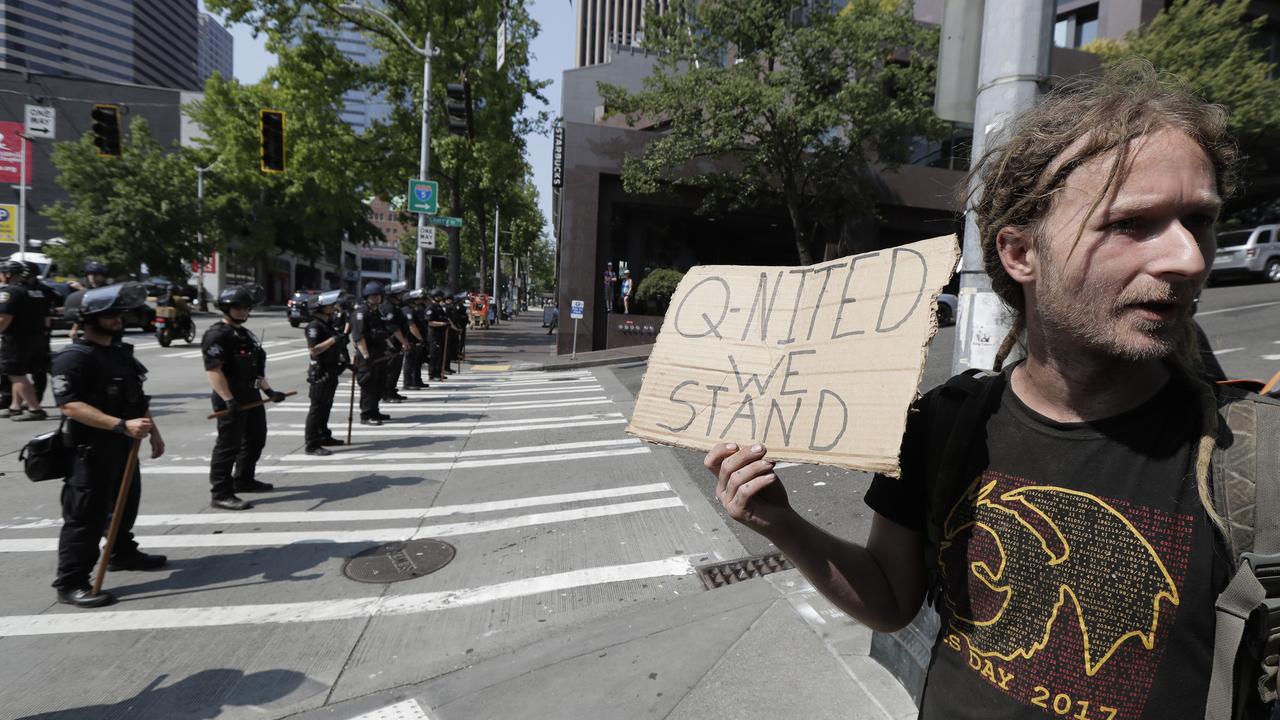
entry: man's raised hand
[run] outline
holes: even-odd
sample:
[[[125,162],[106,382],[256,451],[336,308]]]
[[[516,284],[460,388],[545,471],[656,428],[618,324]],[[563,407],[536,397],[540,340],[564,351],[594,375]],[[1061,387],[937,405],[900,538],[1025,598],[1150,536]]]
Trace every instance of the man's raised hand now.
[[[716,495],[731,518],[766,536],[793,515],[785,489],[774,471],[774,462],[765,459],[767,449],[760,445],[741,448],[731,442],[716,445],[704,458],[704,466],[717,478]]]

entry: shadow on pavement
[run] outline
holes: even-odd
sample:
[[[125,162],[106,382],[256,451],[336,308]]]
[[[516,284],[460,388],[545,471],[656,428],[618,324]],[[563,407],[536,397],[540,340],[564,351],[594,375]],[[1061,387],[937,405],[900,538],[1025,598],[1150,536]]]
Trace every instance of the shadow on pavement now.
[[[244,496],[256,506],[262,507],[277,503],[316,501],[320,504],[310,509],[318,509],[327,503],[363,497],[393,488],[409,487],[424,483],[431,483],[438,486],[441,482],[420,476],[390,477],[376,474],[372,474],[347,480],[337,480],[333,482],[307,485],[296,485],[288,483],[290,477],[305,478],[305,475],[281,475],[270,478],[277,488],[269,494],[256,494]],[[423,507],[429,504],[431,498],[422,497]]]
[[[167,567],[172,569],[166,577],[136,584],[107,587],[124,603],[135,600],[185,595],[204,588],[221,590],[280,582],[316,580],[324,576],[322,572],[301,574],[334,558],[346,558],[358,552],[361,546],[373,543],[300,543],[278,547],[252,547],[239,551],[195,558],[171,560]],[[234,585],[225,584],[241,580],[250,581]]]
[[[196,720],[220,717],[224,706],[262,706],[286,697],[300,688],[308,680],[303,673],[290,670],[276,669],[245,674],[236,669],[210,669],[200,671],[169,685],[160,687],[169,675],[161,674],[134,696],[115,704],[87,706],[27,716],[19,720],[116,720],[148,718],[170,720]]]

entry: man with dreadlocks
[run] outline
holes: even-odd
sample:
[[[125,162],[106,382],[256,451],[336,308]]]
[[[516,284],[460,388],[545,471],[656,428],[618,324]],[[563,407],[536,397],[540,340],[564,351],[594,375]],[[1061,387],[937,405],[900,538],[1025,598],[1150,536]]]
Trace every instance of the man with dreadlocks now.
[[[1214,389],[1203,380],[1190,312],[1215,252],[1214,223],[1232,182],[1234,155],[1221,109],[1199,102],[1138,62],[1104,77],[1068,82],[1019,119],[973,170],[979,183],[974,208],[991,287],[1012,311],[1016,321],[996,360],[997,374],[972,382],[985,391],[973,417],[943,412],[946,395],[938,388],[921,398],[910,412],[901,452],[901,480],[876,476],[865,500],[876,513],[866,544],[854,544],[817,528],[792,509],[765,447],[721,444],[706,455],[705,465],[717,478],[716,494],[730,516],[773,541],[820,591],[853,617],[879,631],[895,631],[913,620],[928,593],[941,617],[921,704],[921,718],[1188,718],[1205,716],[1215,649],[1215,600],[1233,578],[1235,560],[1218,531],[1224,525],[1210,498],[1209,464],[1219,420]],[[1267,717],[1257,691],[1235,705],[1236,718]],[[1015,346],[1022,359],[1004,365]]]

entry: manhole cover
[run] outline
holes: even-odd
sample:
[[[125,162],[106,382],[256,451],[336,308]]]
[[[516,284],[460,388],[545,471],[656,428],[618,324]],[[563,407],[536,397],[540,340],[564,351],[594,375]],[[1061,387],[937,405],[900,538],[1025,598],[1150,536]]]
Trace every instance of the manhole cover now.
[[[428,575],[444,567],[455,557],[456,551],[451,544],[432,539],[419,539],[402,542],[388,543],[362,552],[349,559],[344,565],[343,572],[348,578],[358,582],[377,583],[391,583]]]
[[[793,565],[780,553],[765,555],[698,567],[697,572],[706,589],[713,589],[784,570],[792,569]]]

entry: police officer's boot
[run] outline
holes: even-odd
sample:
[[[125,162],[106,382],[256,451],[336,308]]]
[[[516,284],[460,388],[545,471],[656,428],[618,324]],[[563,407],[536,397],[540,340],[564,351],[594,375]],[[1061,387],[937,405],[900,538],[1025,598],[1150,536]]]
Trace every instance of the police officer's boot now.
[[[86,609],[106,606],[115,603],[115,597],[109,592],[105,590],[94,596],[90,587],[86,586],[81,588],[67,589],[58,588],[57,599],[60,603],[72,605],[78,608]]]

